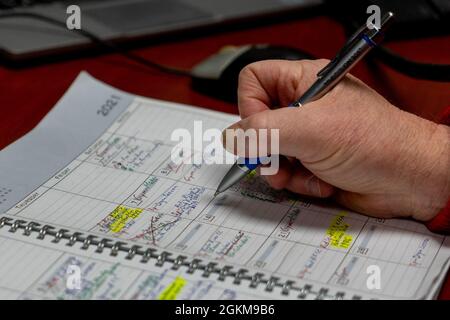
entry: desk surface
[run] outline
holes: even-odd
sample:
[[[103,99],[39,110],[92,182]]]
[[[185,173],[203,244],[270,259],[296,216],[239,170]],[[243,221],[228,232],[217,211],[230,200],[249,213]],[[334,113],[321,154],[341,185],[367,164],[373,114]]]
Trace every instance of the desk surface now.
[[[105,55],[97,58],[86,58],[44,65],[21,70],[13,70],[0,66],[0,104],[2,112],[0,119],[0,149],[17,139],[34,127],[59,99],[81,70],[86,70],[95,77],[118,88],[140,95],[161,99],[190,104],[230,113],[237,113],[237,106],[206,97],[191,90],[189,79],[165,74],[144,68],[117,55]],[[282,23],[238,31],[227,32],[193,39],[155,45],[135,51],[143,56],[165,64],[183,68],[189,68],[226,45],[239,45],[251,43],[267,43],[292,46],[305,50],[318,57],[331,58],[346,40],[341,25],[323,16],[311,19]],[[382,65],[364,62],[358,65],[352,73],[371,86],[397,106],[431,120],[435,120],[442,109],[450,104],[450,84],[415,80],[402,75]],[[390,48],[405,56],[419,61],[439,63],[450,63],[450,36],[414,41],[403,41],[389,44]],[[448,277],[440,296],[441,299],[450,299],[450,277]]]

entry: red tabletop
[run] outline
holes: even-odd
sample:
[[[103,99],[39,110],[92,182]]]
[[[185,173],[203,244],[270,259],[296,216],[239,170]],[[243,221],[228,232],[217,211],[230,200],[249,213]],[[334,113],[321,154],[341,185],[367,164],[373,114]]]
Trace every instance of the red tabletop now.
[[[118,55],[112,54],[98,57],[86,58],[48,64],[19,70],[15,70],[0,66],[0,149],[17,139],[34,127],[52,107],[67,89],[80,71],[85,70],[95,77],[116,87],[139,95],[195,105],[230,113],[237,113],[237,107],[205,96],[193,91],[187,78],[163,74],[137,65]],[[165,64],[188,69],[226,45],[240,45],[252,43],[266,43],[284,45],[300,48],[318,57],[332,58],[345,41],[345,35],[340,25],[324,16],[310,19],[280,23],[199,37],[193,39],[169,42],[148,47],[134,51],[142,56]],[[440,113],[445,107],[450,105],[450,83],[441,83],[411,79],[382,65],[362,62],[352,72],[396,105],[406,110],[435,121]],[[400,41],[388,44],[390,48],[407,57],[425,62],[450,63],[450,36],[418,40]],[[439,298],[450,299],[450,278],[449,275]]]

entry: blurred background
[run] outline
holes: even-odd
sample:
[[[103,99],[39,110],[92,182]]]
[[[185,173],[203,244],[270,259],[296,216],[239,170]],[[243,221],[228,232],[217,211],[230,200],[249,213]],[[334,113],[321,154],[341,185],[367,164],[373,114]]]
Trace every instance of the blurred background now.
[[[63,93],[81,70],[86,70],[94,76],[119,88],[141,95],[201,106],[230,113],[236,113],[236,90],[239,71],[248,63],[266,59],[291,59],[332,58],[343,45],[348,37],[370,17],[367,8],[375,3],[382,12],[394,11],[396,18],[383,44],[352,71],[357,76],[399,107],[429,119],[436,120],[441,110],[450,103],[450,1],[446,0],[229,0],[88,0],[81,1],[48,0],[0,0],[0,103],[4,116],[0,120],[0,148],[24,134],[40,120]],[[68,26],[78,19],[81,29],[69,30]],[[74,5],[78,6],[79,12],[72,10]]]

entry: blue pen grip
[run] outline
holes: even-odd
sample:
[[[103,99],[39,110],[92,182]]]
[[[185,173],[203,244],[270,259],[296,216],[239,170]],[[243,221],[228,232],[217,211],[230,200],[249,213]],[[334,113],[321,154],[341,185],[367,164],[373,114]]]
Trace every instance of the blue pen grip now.
[[[245,166],[250,170],[254,170],[255,169],[262,164],[259,158],[245,158],[244,161]]]
[[[239,159],[238,163],[243,163],[249,170],[253,170],[260,166],[260,165],[264,163],[265,164],[269,163],[269,161],[270,157],[263,157],[259,158],[243,158]]]

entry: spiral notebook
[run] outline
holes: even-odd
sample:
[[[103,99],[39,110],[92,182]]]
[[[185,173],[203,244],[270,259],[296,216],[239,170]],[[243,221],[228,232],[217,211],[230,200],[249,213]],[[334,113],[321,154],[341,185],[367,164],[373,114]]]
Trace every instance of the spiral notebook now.
[[[0,152],[0,298],[9,299],[426,299],[435,297],[446,274],[450,253],[448,238],[430,233],[422,224],[411,221],[374,219],[325,203],[303,199],[291,194],[272,190],[259,178],[251,175],[240,184],[217,198],[213,198],[214,190],[230,165],[173,163],[171,153],[175,144],[171,136],[175,129],[183,128],[196,135],[195,123],[201,123],[203,131],[212,128],[222,129],[237,120],[237,116],[135,96],[102,83],[82,72],[65,95],[35,129]]]

